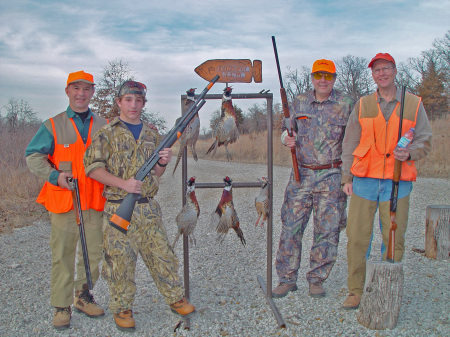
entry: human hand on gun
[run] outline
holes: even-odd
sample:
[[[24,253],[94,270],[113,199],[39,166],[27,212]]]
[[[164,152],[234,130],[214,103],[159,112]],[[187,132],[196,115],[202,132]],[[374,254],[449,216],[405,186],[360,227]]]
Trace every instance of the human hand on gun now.
[[[285,134],[284,141],[284,145],[290,148],[295,148],[296,142],[296,134],[293,130],[292,134],[293,134],[291,138],[287,132]]]
[[[73,175],[70,173],[64,172],[60,172],[57,181],[58,186],[65,189],[72,190],[72,188],[69,184],[68,179],[73,178]]]
[[[408,148],[401,148],[397,147],[393,152],[395,159],[396,159],[403,162],[408,160],[410,158],[410,154]]]
[[[172,157],[172,149],[170,148],[164,148],[163,150],[159,151],[160,160],[157,162],[163,165],[166,165],[171,161]]]

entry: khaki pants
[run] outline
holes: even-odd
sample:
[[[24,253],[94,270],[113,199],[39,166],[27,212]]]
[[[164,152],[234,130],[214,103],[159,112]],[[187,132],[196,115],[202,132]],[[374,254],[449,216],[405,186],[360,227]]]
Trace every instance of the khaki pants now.
[[[81,245],[79,241],[79,229],[75,217],[75,213],[73,210],[66,213],[50,213],[51,229],[50,243],[52,256],[51,281],[51,305],[55,307],[69,307],[73,302],[73,296],[74,290],[81,290],[83,285],[86,281],[85,270]],[[83,211],[83,216],[89,259],[92,281],[94,285],[99,277],[99,263],[102,257],[102,213],[94,210]],[[77,276],[75,280],[75,268]]]
[[[366,272],[366,260],[365,255],[370,244],[373,228],[373,223],[376,210],[379,208],[379,215],[382,226],[382,237],[385,247],[388,247],[389,236],[389,232],[391,224],[390,217],[390,201],[380,202],[367,200],[356,195],[352,194],[349,207],[346,232],[348,239],[347,247],[348,275],[347,285],[350,293],[363,294]],[[396,216],[396,220],[397,228],[395,232],[395,248],[394,257],[395,261],[401,261],[403,257],[404,251],[405,235],[407,227],[409,204],[409,194],[408,196],[398,200]],[[386,251],[383,255],[383,260],[386,260]]]

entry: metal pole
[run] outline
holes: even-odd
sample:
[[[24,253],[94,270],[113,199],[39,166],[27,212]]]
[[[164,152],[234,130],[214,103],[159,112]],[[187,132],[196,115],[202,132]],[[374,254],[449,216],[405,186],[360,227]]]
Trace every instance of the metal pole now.
[[[232,99],[267,99],[267,118],[268,138],[267,142],[268,160],[269,199],[269,206],[270,212],[267,224],[267,288],[262,277],[258,275],[257,279],[269,305],[273,312],[280,328],[285,328],[286,325],[272,298],[272,254],[273,218],[273,128],[273,93],[263,92],[265,93],[247,94],[232,94]],[[189,266],[188,241],[187,236],[183,235],[183,241],[185,290],[186,296],[189,300]],[[185,195],[187,175],[187,150],[183,150],[182,165],[182,176],[183,206],[186,201]],[[232,182],[232,188],[256,188],[261,186],[261,182]],[[223,188],[223,183],[196,183],[196,188]],[[205,100],[212,99],[222,99],[223,94],[206,94],[204,97]],[[185,329],[190,329],[190,319],[185,319]],[[182,111],[184,102],[188,95],[181,95]],[[195,94],[195,99],[199,96]]]
[[[190,300],[190,282],[189,259],[189,248],[188,237],[183,233],[183,266],[185,294],[186,299]],[[186,191],[187,185],[186,187],[187,175],[187,148],[184,148],[182,155],[182,203],[183,207],[187,202],[186,197]],[[184,318],[184,329],[190,330],[190,318]],[[185,111],[184,106],[185,100],[181,99],[181,109],[183,115]]]

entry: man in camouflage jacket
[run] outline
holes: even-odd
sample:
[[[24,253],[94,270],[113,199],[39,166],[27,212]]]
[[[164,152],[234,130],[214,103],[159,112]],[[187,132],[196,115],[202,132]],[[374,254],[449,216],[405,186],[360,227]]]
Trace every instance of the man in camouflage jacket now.
[[[293,127],[293,137],[289,137],[285,127],[281,137],[282,142],[288,147],[296,149],[300,178],[297,182],[292,171],[285,193],[284,203],[281,210],[282,228],[276,260],[276,268],[279,279],[279,285],[273,289],[273,298],[285,297],[289,292],[297,290],[296,284],[301,260],[302,238],[312,211],[314,211],[313,223],[314,227],[313,242],[310,253],[310,269],[306,275],[309,286],[309,295],[313,297],[325,297],[325,291],[322,285],[327,278],[336,260],[340,233],[346,222],[346,197],[341,188],[341,163],[342,143],[346,125],[354,103],[353,99],[333,88],[336,78],[336,68],[332,61],[322,59],[314,62],[312,69],[311,78],[314,89],[296,97],[291,105],[290,123]]]

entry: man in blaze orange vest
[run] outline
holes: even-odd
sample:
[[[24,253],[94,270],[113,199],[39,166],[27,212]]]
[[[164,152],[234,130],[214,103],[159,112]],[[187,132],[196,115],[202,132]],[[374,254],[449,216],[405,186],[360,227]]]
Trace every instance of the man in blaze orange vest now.
[[[383,260],[385,261],[391,223],[390,216],[390,200],[393,183],[394,163],[396,159],[402,162],[402,169],[400,178],[396,216],[397,228],[395,238],[395,261],[402,261],[409,208],[409,195],[412,189],[412,182],[416,180],[417,173],[414,162],[425,157],[431,149],[432,130],[420,98],[409,93],[405,95],[402,136],[412,127],[416,128],[413,139],[408,148],[396,148],[399,128],[401,91],[395,84],[395,78],[397,73],[395,59],[389,53],[378,53],[367,66],[372,69],[372,76],[377,86],[376,92],[362,98],[357,102],[350,116],[343,143],[343,173],[342,182],[344,192],[351,197],[349,207],[346,232],[348,239],[347,249],[348,269],[348,284],[349,294],[343,304],[343,309],[355,309],[359,307],[365,281],[366,267],[366,260],[369,256],[372,236],[374,217],[378,207],[383,242],[382,247]]]
[[[91,141],[91,136],[106,123],[106,120],[92,113],[88,106],[95,91],[93,75],[79,71],[69,74],[65,91],[69,99],[69,106],[65,111],[45,121],[29,144],[26,150],[26,161],[31,172],[46,181],[36,201],[43,204],[49,212],[51,223],[51,231],[50,242],[52,257],[51,282],[51,305],[55,308],[53,324],[56,329],[64,329],[70,326],[71,306],[73,302],[75,310],[82,312],[90,317],[104,316],[104,310],[96,304],[87,286],[83,257],[79,241],[79,231],[76,220],[71,191],[66,179],[73,177],[78,179],[80,195],[92,280],[94,285],[100,275],[98,265],[102,257],[102,215],[105,199],[102,195],[103,185],[92,179],[86,177],[82,160],[85,151]],[[73,277],[76,263],[76,279]]]

